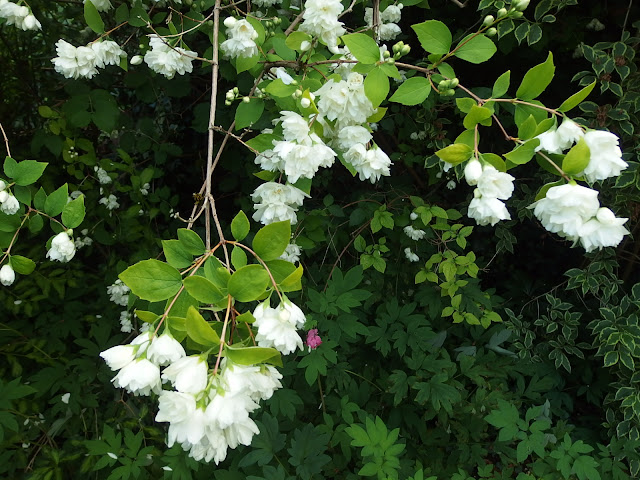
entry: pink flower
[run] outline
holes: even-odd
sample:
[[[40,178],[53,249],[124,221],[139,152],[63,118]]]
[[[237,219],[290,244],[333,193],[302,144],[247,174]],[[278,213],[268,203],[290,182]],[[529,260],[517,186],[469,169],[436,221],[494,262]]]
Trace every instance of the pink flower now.
[[[305,345],[309,347],[310,350],[315,349],[322,344],[322,341],[318,334],[318,329],[312,329],[308,331],[308,333],[307,338],[305,342]]]

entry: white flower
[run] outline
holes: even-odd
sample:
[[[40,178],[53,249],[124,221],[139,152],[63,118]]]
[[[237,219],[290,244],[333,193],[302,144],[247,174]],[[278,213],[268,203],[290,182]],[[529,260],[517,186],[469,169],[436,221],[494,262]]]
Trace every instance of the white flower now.
[[[319,37],[326,45],[331,46],[337,45],[337,39],[346,32],[343,27],[343,23],[338,21],[338,17],[344,8],[340,0],[307,0],[304,5],[303,22],[300,27],[300,31],[306,32],[313,36]]]
[[[589,163],[583,172],[588,181],[593,182],[611,177],[620,175],[621,171],[627,168],[628,164],[622,159],[622,152],[618,145],[619,140],[617,136],[610,132],[597,130],[587,132],[583,137],[590,150],[590,158]]]
[[[256,211],[253,215],[253,219],[266,225],[274,222],[287,220],[294,224],[297,222],[296,212],[298,207],[302,205],[304,198],[309,196],[300,190],[290,185],[285,185],[274,182],[268,182],[258,186],[252,195]]]
[[[151,188],[149,183],[147,181],[140,189],[140,193],[144,196],[148,195],[150,188]]]
[[[164,369],[162,376],[163,381],[170,381],[178,391],[185,393],[198,393],[204,390],[207,385],[207,376],[208,364],[198,355],[191,355],[179,359]]]
[[[628,221],[628,218],[617,218],[613,212],[607,208],[600,208],[595,217],[585,223],[579,231],[580,242],[585,249],[587,253],[597,249],[601,250],[604,247],[615,247],[620,243],[625,235],[629,234],[629,231],[622,225]]]
[[[264,170],[270,171],[274,172],[283,170],[283,165],[282,158],[271,149],[269,149],[262,152],[256,157],[254,162],[258,165]]]
[[[39,30],[42,28],[41,24],[33,14],[28,14],[24,19],[22,25],[22,30]]]
[[[61,402],[68,405],[70,397],[71,393],[69,391],[61,396]]]
[[[297,113],[290,111],[283,111],[279,120],[280,120],[283,130],[284,139],[288,141],[295,141],[299,143],[302,143],[309,139],[310,129],[307,121]]]
[[[290,262],[295,263],[299,262],[299,259],[301,254],[301,250],[299,246],[295,244],[291,243],[286,247],[285,251],[279,258]]]
[[[120,331],[124,333],[128,333],[132,332],[133,328],[133,325],[131,320],[132,318],[132,314],[125,310],[121,312],[120,317],[120,324],[121,326]]]
[[[327,147],[317,135],[312,134],[304,144],[300,144],[289,141],[274,141],[273,153],[281,159],[281,166],[289,181],[293,184],[301,178],[312,178],[316,174],[320,167],[328,167],[332,165],[335,159],[335,153],[331,148]]]
[[[258,365],[248,366],[234,364],[227,359],[224,359],[222,364],[224,367],[222,376],[223,382],[227,387],[228,391],[233,393],[244,392],[249,395],[253,401],[266,400],[272,397],[275,390],[282,387],[280,380],[282,376],[274,367],[266,365],[256,366]]]
[[[337,119],[341,126],[355,125],[365,123],[367,118],[371,116],[375,111],[370,101],[365,95],[362,75],[358,73],[350,73],[346,81],[342,80],[336,83],[333,78],[327,82],[318,90],[314,94],[320,96],[317,106],[320,114],[332,121]]]
[[[478,189],[474,189],[474,199],[470,202],[467,215],[471,218],[475,220],[477,224],[482,226],[490,224],[493,226],[500,220],[507,220],[511,219],[510,215],[504,203],[495,197],[488,197],[482,196]]]
[[[110,295],[110,301],[118,305],[123,306],[127,306],[129,297],[130,288],[126,285],[118,278],[113,284],[107,287],[107,294]]]
[[[13,284],[15,280],[15,272],[9,264],[4,264],[0,269],[0,283],[5,286],[9,286]]]
[[[465,179],[470,186],[475,186],[482,175],[483,170],[482,165],[479,161],[475,159],[470,159],[464,169],[464,173]]]
[[[342,150],[346,151],[356,144],[361,144],[365,145],[372,140],[372,134],[365,128],[356,124],[356,126],[347,126],[338,130],[338,135],[335,141],[335,145]]]
[[[150,68],[156,72],[161,74],[170,79],[177,73],[182,75],[193,72],[192,57],[196,57],[196,52],[185,50],[179,47],[171,47],[162,39],[156,35],[150,35],[150,45],[151,49],[144,55],[144,60]]]
[[[132,57],[130,61],[130,64],[136,66],[136,65],[140,65],[143,61],[144,60],[142,56],[140,55],[136,55]]]
[[[111,370],[115,371],[121,369],[136,359],[136,346],[129,344],[131,345],[118,345],[110,348],[100,353],[100,355],[105,361]]]
[[[41,24],[32,14],[27,6],[14,4],[5,0],[0,2],[0,18],[6,18],[6,25],[14,25],[18,28],[25,31],[28,30],[34,30],[41,29]]]
[[[450,190],[451,190],[455,189],[457,185],[455,181],[453,180],[449,180],[446,185],[446,187]]]
[[[250,22],[244,19],[236,21],[227,23],[225,19],[225,25],[228,26],[226,33],[228,38],[220,46],[225,56],[234,58],[243,57],[251,57],[258,54],[258,49],[255,40],[259,35]]]
[[[414,212],[411,212],[410,217],[411,220],[416,220],[418,218],[418,214]]]
[[[8,194],[5,200],[1,201],[0,210],[7,215],[13,215],[19,211],[20,205],[18,201],[14,195]],[[0,192],[1,193],[7,193],[5,192]]]
[[[121,56],[126,56],[125,52],[121,48],[115,41],[104,40],[106,41],[96,42],[91,45],[91,47],[96,56],[95,61],[96,67],[103,68],[107,65],[119,65]]]
[[[293,83],[294,82],[294,78],[290,75],[287,72],[284,68],[285,67],[279,67],[275,68],[275,67],[269,71],[282,81],[285,85],[289,85]]]
[[[559,186],[551,187],[547,192],[545,197],[528,207],[534,209],[534,214],[548,231],[556,233],[573,241],[577,241],[582,227],[585,223],[596,215],[599,208],[598,192],[594,190],[575,184],[567,184]]]
[[[559,154],[562,153],[562,140],[558,135],[555,129],[551,130],[548,130],[537,136],[535,138],[539,139],[540,143],[534,150],[536,152],[543,150],[549,153]]]
[[[234,392],[227,390],[222,393],[213,393],[210,398],[210,402],[205,411],[206,422],[220,429],[226,429],[234,424],[243,422],[249,418],[249,413],[259,407],[258,404],[251,399],[244,391]]]
[[[137,359],[122,368],[118,374],[111,380],[116,388],[124,388],[135,395],[149,395],[151,391],[158,394],[162,389],[159,367],[146,359]]]
[[[0,192],[4,191],[6,188],[6,182],[5,182],[2,180],[0,180]]]
[[[108,210],[112,210],[118,208],[120,205],[117,200],[116,196],[112,194],[111,193],[108,197],[104,197],[99,200],[99,204],[101,204],[105,205]]]
[[[384,22],[389,22],[398,23],[401,19],[401,9],[404,7],[401,3],[397,5],[389,5],[380,15],[380,19]]]
[[[401,29],[397,24],[393,23],[386,23],[379,26],[378,32],[378,38],[382,41],[386,41],[395,39],[398,35],[402,33]]]
[[[87,1],[91,1],[94,5],[98,11],[106,11],[112,8],[112,6],[109,0],[84,0],[84,3],[87,3]]]
[[[486,165],[483,169],[482,174],[478,180],[477,189],[483,197],[488,197],[506,200],[511,197],[514,189],[513,182],[515,178],[508,174],[499,171],[490,165]]]
[[[253,325],[259,329],[255,339],[260,347],[271,347],[275,348],[285,355],[293,352],[297,349],[302,349],[303,345],[302,340],[296,330],[295,323],[291,323],[292,315],[281,308],[277,310],[269,307],[266,302],[258,305],[254,311],[254,316],[256,320]]]
[[[582,128],[577,124],[571,120],[566,116],[562,124],[557,128],[556,133],[559,143],[561,149],[564,150],[569,148],[581,138],[584,136],[584,132]]]
[[[61,39],[56,44],[56,51],[58,56],[51,60],[54,65],[56,71],[68,78],[78,79],[79,77],[91,78],[98,73],[96,66],[96,55],[93,49],[85,46],[76,47]]]
[[[381,176],[389,176],[391,162],[388,156],[380,149],[375,145],[367,151],[365,146],[361,144],[355,144],[344,155],[345,160],[351,164],[359,175],[360,180],[370,179],[371,183],[375,183]]]
[[[407,226],[403,228],[404,232],[407,236],[413,240],[417,241],[422,239],[426,236],[426,232],[420,229],[415,229],[410,225]]]
[[[156,365],[163,366],[175,362],[186,355],[185,350],[179,342],[169,334],[165,332],[164,334],[154,337],[147,350],[147,358]]]
[[[66,232],[61,232],[54,237],[51,243],[51,247],[46,256],[48,258],[62,262],[68,262],[74,257],[76,249],[74,243]]]
[[[283,300],[280,304],[277,309],[281,319],[285,319],[297,328],[302,327],[306,321],[304,314],[300,308],[289,300],[285,295]]]
[[[411,262],[415,262],[419,261],[419,256],[414,253],[413,253],[409,247],[408,247],[404,249],[404,252],[407,259]]]

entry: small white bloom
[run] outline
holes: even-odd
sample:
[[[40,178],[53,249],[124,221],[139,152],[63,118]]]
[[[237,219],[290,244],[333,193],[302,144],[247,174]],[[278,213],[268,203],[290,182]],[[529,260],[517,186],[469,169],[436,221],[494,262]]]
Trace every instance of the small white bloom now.
[[[581,138],[584,136],[584,132],[582,128],[577,124],[571,120],[566,116],[562,124],[557,128],[556,133],[561,149],[564,150],[569,148]]]
[[[418,214],[414,212],[411,212],[410,217],[411,220],[416,220],[418,218]]]
[[[170,79],[174,77],[176,73],[183,75],[186,73],[191,73],[193,70],[192,59],[197,55],[196,52],[185,50],[179,47],[171,47],[162,39],[156,35],[150,35],[150,45],[151,49],[144,55],[144,60],[151,69],[156,72],[161,74]]]
[[[93,3],[97,10],[103,12],[108,10],[112,8],[112,6],[109,0],[84,0],[84,3],[87,3],[87,1],[91,1],[91,3]]]
[[[149,183],[147,181],[140,189],[140,193],[144,196],[148,195],[150,188],[151,188]]]
[[[604,247],[615,247],[620,243],[625,235],[629,234],[629,231],[622,225],[628,221],[628,218],[617,218],[613,212],[607,208],[600,208],[596,214],[596,217],[584,223],[579,231],[580,242],[588,253],[596,249],[600,250]]]
[[[285,251],[279,258],[290,262],[295,263],[299,262],[301,251],[300,247],[294,243],[290,243],[286,248]]]
[[[477,224],[482,226],[490,224],[493,226],[500,220],[507,220],[511,219],[510,215],[504,203],[495,197],[488,197],[482,196],[478,189],[474,189],[474,199],[470,202],[467,215],[471,218],[475,220]]]
[[[116,196],[112,194],[111,193],[108,197],[104,197],[99,200],[99,203],[105,205],[108,210],[112,210],[118,208],[120,205],[117,200]]]
[[[116,42],[108,40],[102,41],[91,44],[92,49],[95,54],[95,63],[97,67],[102,68],[108,65],[119,65],[121,56],[126,56],[126,54]]]
[[[284,67],[276,67],[278,68],[273,68],[271,69],[271,73],[273,74],[279,79],[286,85],[291,85],[294,81],[293,77],[287,73],[287,72]]]
[[[170,381],[179,392],[188,393],[198,393],[204,390],[207,385],[207,376],[208,364],[198,355],[191,355],[179,359],[164,369],[162,376],[162,381]]]
[[[130,64],[136,66],[136,65],[140,65],[143,61],[144,60],[142,56],[140,55],[136,55],[132,57],[130,61]]]
[[[186,352],[180,343],[168,333],[164,333],[164,334],[154,337],[150,345],[147,350],[147,358],[156,365],[163,366],[175,362],[182,357],[186,356]]]
[[[300,27],[300,31],[306,32],[313,36],[319,37],[323,43],[329,46],[336,46],[338,37],[342,36],[346,31],[343,27],[343,23],[338,21],[338,17],[344,8],[340,0],[306,0],[304,5],[303,22]]]
[[[417,241],[422,239],[426,236],[426,232],[420,229],[414,229],[411,225],[407,225],[409,226],[404,227],[404,232],[407,236],[413,240]]]
[[[16,278],[14,269],[8,264],[4,264],[0,269],[0,283],[5,286],[9,286],[13,284]]]
[[[470,159],[464,169],[464,173],[465,179],[470,186],[475,186],[482,175],[483,170],[482,165],[479,161],[475,159]]]
[[[16,197],[8,193],[5,200],[0,204],[0,210],[7,215],[13,215],[19,211],[20,205]],[[0,193],[7,193],[5,191]]]
[[[121,326],[120,331],[124,333],[128,333],[132,332],[133,328],[132,319],[132,314],[128,312],[126,310],[121,312],[120,317],[120,324]]]
[[[535,138],[539,139],[540,143],[534,150],[536,152],[543,150],[549,153],[558,154],[562,153],[562,142],[555,129],[551,129],[553,130],[548,130],[537,136]]]
[[[513,182],[515,178],[508,174],[499,171],[490,165],[484,166],[482,174],[478,180],[477,186],[477,190],[485,197],[497,198],[502,200],[506,200],[510,198],[513,192],[514,188]]]
[[[340,149],[346,151],[356,144],[360,144],[367,145],[372,139],[372,135],[367,129],[359,125],[355,125],[353,126],[346,126],[338,131],[338,135],[335,141],[335,145]]]
[[[74,257],[76,249],[74,243],[66,232],[61,232],[54,237],[51,243],[51,247],[46,256],[48,258],[62,262],[68,262]]]
[[[363,76],[358,73],[350,73],[346,81],[342,80],[338,82],[332,79],[327,82],[318,90],[313,94],[321,96],[317,103],[318,109],[321,115],[332,121],[338,119],[340,126],[357,125],[365,123],[367,118],[371,116],[375,111],[371,102],[366,95],[364,91]]]
[[[113,284],[107,287],[107,294],[110,295],[110,300],[116,304],[122,306],[127,306],[129,297],[130,288],[126,285],[118,278]]]
[[[255,42],[259,35],[250,22],[244,19],[233,22],[229,22],[233,24],[226,30],[227,40],[222,43],[220,47],[225,56],[234,58],[243,57],[251,57],[258,54],[258,48]]]
[[[259,346],[275,348],[285,355],[293,352],[297,349],[302,349],[303,345],[302,340],[296,330],[295,322],[291,323],[292,315],[287,312],[283,309],[277,309],[270,308],[266,302],[257,306],[253,314],[256,319],[253,325],[259,330],[256,336],[256,340]]]
[[[51,60],[54,65],[56,71],[68,78],[78,79],[79,77],[91,78],[98,73],[96,66],[96,53],[90,48],[84,46],[76,47],[61,39],[56,44],[56,51],[58,56]]]
[[[71,393],[69,391],[61,396],[61,402],[65,404],[68,404],[69,402]]]
[[[408,247],[404,249],[404,252],[407,259],[411,262],[415,262],[419,261],[419,256],[414,253],[413,253],[409,247]]]
[[[620,175],[621,171],[627,168],[628,164],[622,158],[622,152],[618,145],[619,140],[617,136],[610,132],[598,130],[588,131],[583,137],[590,150],[590,158],[589,163],[583,172],[588,181],[593,182],[611,177]]]
[[[446,187],[450,190],[454,190],[457,185],[455,181],[453,180],[449,180],[446,185]]]
[[[297,222],[296,210],[302,205],[304,198],[309,196],[300,190],[290,185],[285,185],[274,182],[268,182],[258,186],[252,195],[256,211],[253,215],[253,219],[266,225],[274,222],[287,220],[294,224]]]
[[[100,353],[100,355],[105,361],[111,370],[115,371],[122,369],[122,368],[135,360],[136,346],[129,344],[131,345],[118,345],[110,348]]]
[[[162,389],[162,384],[160,380],[160,374],[159,367],[148,360],[139,358],[123,367],[117,375],[111,380],[116,388],[123,388],[137,396],[141,395],[145,396],[150,394],[150,392],[159,393]]]

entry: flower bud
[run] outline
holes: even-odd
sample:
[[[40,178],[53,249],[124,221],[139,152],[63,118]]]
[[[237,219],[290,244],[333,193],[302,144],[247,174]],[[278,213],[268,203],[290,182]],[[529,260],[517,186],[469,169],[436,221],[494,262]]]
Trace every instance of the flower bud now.
[[[268,29],[272,27],[273,23],[270,21],[266,21],[265,23],[265,27]]]
[[[235,24],[238,21],[233,17],[228,17],[224,20],[223,24],[224,22],[225,27],[230,28],[232,28]]]
[[[226,94],[226,99],[228,100],[232,100],[236,97],[235,96],[232,90],[229,90]]]
[[[438,89],[439,91],[443,91],[449,88],[449,81],[447,80],[441,80],[438,85]]]
[[[408,45],[403,45],[403,46],[400,51],[401,54],[403,55],[407,55],[410,51],[411,47]]]
[[[390,58],[391,55],[389,51],[385,50],[383,53],[383,58],[385,59]]]
[[[511,13],[511,14],[513,18],[521,18],[523,15],[524,14],[520,11],[515,11]]]
[[[232,102],[228,100],[225,100],[225,105],[228,106],[232,105]]]
[[[465,179],[470,186],[474,186],[477,185],[479,179],[482,175],[482,164],[476,159],[470,159],[464,169],[464,173]]]
[[[455,90],[451,89],[450,89],[446,91],[446,96],[454,96],[455,94]]]
[[[236,95],[240,94],[239,93],[239,91],[238,87],[234,87],[233,89],[233,93]]]
[[[309,98],[302,98],[301,101],[301,106],[304,108],[309,108],[311,104],[311,102]]]
[[[23,23],[23,28],[27,30],[33,30],[40,29],[41,27],[39,22],[33,14],[29,14],[24,18]]]
[[[242,98],[242,102],[245,103],[250,103],[250,97],[246,96]]]
[[[8,192],[3,190],[4,191],[0,191],[0,204],[2,204],[6,202],[9,197],[10,196]]]
[[[388,58],[384,61],[387,63],[392,65],[395,64],[395,59],[393,58]]]
[[[9,286],[13,284],[15,280],[15,273],[13,269],[10,265],[6,264],[0,268],[0,283],[5,286]]]
[[[307,51],[311,48],[311,44],[310,42],[305,40],[306,41],[302,41],[300,45],[300,50],[303,52]]]
[[[495,20],[495,17],[492,15],[487,15],[484,20],[483,22],[483,26],[487,26],[491,25]]]
[[[5,190],[6,187],[6,183],[2,180],[0,180],[0,192]]]
[[[130,64],[135,66],[141,64],[143,61],[143,57],[140,55],[135,55],[137,56],[133,56],[130,61]]]
[[[489,29],[485,32],[485,34],[488,38],[489,37],[495,36],[497,33],[497,29],[493,27]]]
[[[457,87],[459,84],[459,79],[457,78],[452,78],[454,79],[450,80],[450,87],[453,88]]]
[[[508,12],[507,11],[505,8],[502,8],[497,11],[497,17],[500,18],[501,18],[507,15]]]
[[[404,45],[404,43],[402,42],[398,42],[392,46],[392,51],[395,53],[401,52],[400,51]]]

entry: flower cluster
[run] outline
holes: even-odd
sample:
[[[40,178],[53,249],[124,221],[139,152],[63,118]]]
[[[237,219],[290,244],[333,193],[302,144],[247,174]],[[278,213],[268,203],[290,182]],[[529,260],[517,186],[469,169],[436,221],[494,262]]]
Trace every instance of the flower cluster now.
[[[256,210],[253,215],[253,219],[266,225],[275,222],[288,220],[294,225],[297,221],[296,210],[302,205],[304,198],[309,196],[295,187],[274,182],[267,182],[257,187],[252,196],[253,201],[255,202],[254,207]]]
[[[589,150],[589,162],[582,173],[589,183],[620,175],[621,171],[627,168],[628,164],[623,160],[618,137],[614,134],[606,131],[596,130],[590,130],[585,133],[581,127],[566,117],[562,124],[556,129],[549,130],[536,137],[541,141],[536,151],[544,150],[549,153],[558,154],[569,148],[576,142],[583,138]]]
[[[400,3],[396,5],[389,5],[380,15],[379,19],[380,23],[377,27],[377,35],[379,40],[385,41],[394,39],[401,33],[401,29],[397,24],[401,19],[401,10],[404,4]],[[365,13],[364,17],[365,21],[369,27],[373,26],[373,8],[365,8]]]
[[[229,17],[224,20],[224,24],[227,28],[227,39],[219,46],[226,56],[234,58],[243,57],[251,57],[258,54],[258,49],[255,41],[258,37],[258,33],[248,20],[238,20],[232,17]]]
[[[315,94],[321,97],[317,106],[321,115],[332,121],[337,120],[340,127],[363,124],[375,111],[370,101],[366,96],[364,89],[364,78],[361,74],[352,72],[348,76],[346,80],[336,81],[332,78],[322,86]]]
[[[469,206],[468,211],[468,216],[476,221],[480,225],[494,225],[501,220],[507,220],[511,218],[503,201],[510,198],[514,189],[513,183],[514,177],[506,173],[498,171],[497,169],[490,165],[483,166],[478,160],[472,159],[467,164],[464,170],[465,179],[469,185],[474,186],[478,185],[474,191],[474,197]]]
[[[7,215],[13,215],[17,213],[20,207],[19,203],[15,196],[8,190],[5,182],[0,179],[0,211]]]
[[[50,248],[45,257],[62,262],[69,262],[74,257],[76,250],[75,243],[70,237],[71,233],[61,232],[52,239]]]
[[[121,56],[127,56],[117,43],[109,40],[97,41],[87,46],[76,47],[61,39],[56,44],[56,51],[58,56],[51,60],[54,65],[56,71],[68,78],[77,79],[81,77],[87,78],[91,78],[98,73],[98,68],[103,68],[109,65],[119,65]]]
[[[193,70],[192,59],[197,56],[196,52],[186,50],[176,46],[171,46],[164,40],[156,35],[150,35],[150,40],[149,44],[151,48],[144,56],[144,60],[152,70],[163,75],[169,79],[173,78],[176,73],[183,75],[186,73],[191,73]]]
[[[547,230],[575,243],[580,242],[587,252],[611,246],[617,246],[629,232],[623,225],[629,219],[625,218],[617,218],[609,208],[601,208],[597,198],[598,191],[572,183],[560,186],[551,187],[547,192],[545,197],[530,206],[534,210],[534,214]]]
[[[29,7],[13,3],[7,0],[0,0],[0,18],[4,18],[6,21],[6,25],[14,25],[18,28],[25,31],[30,30],[41,30],[41,24],[31,12]]]
[[[127,306],[129,298],[130,288],[126,285],[118,278],[113,284],[107,287],[107,293],[110,297],[110,301],[118,305],[123,306]]]
[[[255,319],[254,326],[259,330],[255,337],[259,346],[264,347],[273,347],[285,355],[293,352],[297,349],[302,347],[302,340],[300,336],[297,332],[297,329],[303,326],[306,320],[302,310],[285,297],[276,309],[271,308],[268,301],[262,303],[257,306],[253,313]]]
[[[300,31],[319,37],[322,42],[329,46],[336,46],[338,38],[343,35],[346,31],[343,27],[343,23],[338,20],[338,17],[344,8],[340,0],[307,0],[304,5],[303,22],[300,27]]]

